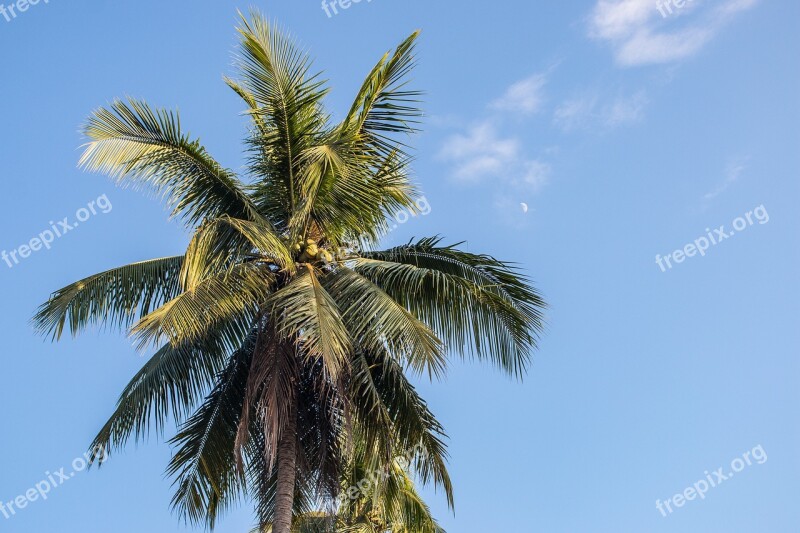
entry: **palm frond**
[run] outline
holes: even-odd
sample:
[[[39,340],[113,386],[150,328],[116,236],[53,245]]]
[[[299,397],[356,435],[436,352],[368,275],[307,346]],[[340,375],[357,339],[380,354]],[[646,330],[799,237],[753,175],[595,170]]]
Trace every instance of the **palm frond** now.
[[[187,250],[186,259],[181,272],[181,278],[184,288],[188,290],[194,289],[206,278],[220,273],[231,267],[244,261],[259,260],[273,262],[278,269],[293,272],[295,268],[293,257],[267,220],[260,217],[254,221],[242,220],[224,216],[208,222],[197,230]]]
[[[287,339],[293,339],[303,354],[312,359],[322,361],[332,382],[336,382],[347,365],[351,343],[348,332],[336,303],[322,286],[313,268],[309,266],[306,270],[293,279],[289,284],[272,295],[268,304],[279,335]]]
[[[384,349],[419,373],[427,371],[430,376],[442,377],[446,364],[442,344],[430,328],[368,279],[348,268],[340,268],[326,278],[325,286],[342,310],[342,316],[353,338],[357,339],[360,347],[367,350],[380,350]]]
[[[233,266],[230,270],[205,279],[194,288],[186,291],[145,316],[130,331],[136,338],[140,349],[150,344],[168,341],[174,346],[184,342],[192,342],[203,338],[221,323],[237,323],[249,328],[255,319],[257,313],[274,288],[274,274],[268,267],[254,263],[244,263]]]
[[[365,461],[366,457],[361,453],[351,459],[352,466],[349,471],[349,477],[345,479],[345,484],[359,488],[358,498],[345,498],[339,512],[340,521],[347,525],[338,531],[358,531],[361,526],[373,527],[380,531],[389,531],[400,533],[445,533],[433,517],[430,508],[422,499],[408,470],[409,463],[402,452],[385,469],[375,470]]]
[[[408,83],[407,77],[414,68],[414,49],[419,33],[418,30],[401,43],[393,53],[384,55],[367,77],[341,126],[342,131],[356,131],[368,140],[374,150],[385,155],[399,149],[398,143],[390,136],[397,133],[408,134],[416,131],[414,125],[423,114],[419,106],[420,91],[405,90]]]
[[[175,477],[176,490],[172,502],[174,508],[183,516],[193,523],[204,523],[212,529],[220,513],[246,493],[246,480],[235,464],[234,446],[249,368],[253,353],[253,343],[251,339],[231,357],[225,370],[218,376],[216,386],[199,409],[180,429],[179,433],[169,442],[178,448],[167,470],[168,475]]]
[[[372,281],[430,326],[452,351],[488,359],[507,372],[521,376],[525,371],[544,325],[543,313],[546,305],[541,297],[531,286],[529,280],[512,266],[485,255],[476,255],[461,251],[454,247],[439,247],[439,239],[429,238],[385,251],[365,252],[352,268]]]
[[[107,453],[120,449],[126,444],[132,435],[137,442],[151,430],[158,432],[162,431],[168,418],[172,416],[177,423],[182,423],[214,383],[217,373],[221,371],[232,346],[240,346],[248,332],[228,327],[217,331],[206,339],[195,343],[183,343],[177,346],[166,345],[157,351],[127,385],[120,396],[115,411],[92,442],[92,450],[103,450]]]
[[[302,199],[290,222],[290,229],[296,234],[300,234],[309,227],[317,227],[336,247],[349,240],[357,240],[370,244],[376,243],[389,229],[389,216],[401,210],[414,210],[413,198],[418,193],[408,176],[408,166],[409,158],[394,151],[384,156],[375,155],[357,136],[350,139],[328,139],[322,144],[312,146],[300,154],[297,173]]]
[[[144,102],[130,99],[126,102],[115,100],[109,108],[101,108],[95,111],[84,128],[84,133],[90,140],[80,160],[80,166],[91,171],[102,172],[116,178],[119,183],[136,187],[149,186],[158,194],[166,198],[173,211],[173,216],[182,215],[189,225],[194,225],[207,218],[215,218],[225,214],[238,218],[250,219],[257,214],[257,209],[235,176],[210,157],[200,143],[182,132],[178,114],[165,110],[153,110]]]
[[[413,50],[418,33],[415,33],[398,46],[394,53],[385,55],[365,80],[345,120],[330,131],[325,131],[312,138],[318,140],[299,152],[296,180],[302,192],[302,200],[294,212],[291,226],[295,234],[305,230],[313,223],[336,245],[347,239],[362,240],[372,245],[388,229],[387,216],[402,209],[413,209],[413,198],[417,191],[408,178],[407,166],[410,158],[405,152],[403,143],[393,138],[393,134],[408,134],[414,131],[412,124],[423,113],[416,107],[419,92],[403,90],[414,63]]]
[[[180,293],[179,273],[183,264],[184,256],[174,256],[131,264],[109,270],[89,277],[69,285],[57,291],[39,309],[32,322],[40,333],[51,336],[56,340],[60,339],[66,327],[73,336],[93,324],[103,324],[109,327],[127,328],[139,317],[143,316]]]
[[[321,111],[321,101],[326,93],[323,82],[309,73],[310,61],[307,55],[299,50],[292,39],[256,12],[248,20],[243,17],[239,31],[241,35],[241,54],[236,63],[243,79],[233,82],[239,95],[246,95],[253,114],[258,116],[255,129],[249,141],[254,155],[250,165],[251,172],[263,178],[253,191],[257,204],[278,227],[286,224],[298,204],[295,159],[327,122],[327,118]]]
[[[397,449],[410,450],[419,449],[422,453],[414,457],[413,470],[424,484],[431,482],[445,491],[449,505],[453,505],[453,486],[446,468],[447,454],[444,429],[427,407],[426,403],[405,376],[402,367],[388,354],[382,351],[366,351],[356,355],[353,362],[352,395],[358,431],[368,449],[374,450],[376,460],[380,460],[381,454],[390,454],[382,459],[388,461],[393,460],[392,452]]]

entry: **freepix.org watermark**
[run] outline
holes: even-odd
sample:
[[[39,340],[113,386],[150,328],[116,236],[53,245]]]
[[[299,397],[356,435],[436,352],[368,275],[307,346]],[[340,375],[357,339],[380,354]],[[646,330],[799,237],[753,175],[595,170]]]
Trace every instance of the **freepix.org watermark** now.
[[[414,200],[415,210],[408,211],[403,209],[395,213],[391,218],[390,222],[394,223],[390,226],[390,231],[397,229],[399,225],[407,223],[411,218],[419,216],[426,216],[431,213],[432,209],[426,197],[423,196]]]
[[[656,7],[664,19],[673,14],[673,6],[678,10],[684,8],[687,4],[691,4],[694,0],[660,0],[656,3]]]
[[[88,467],[91,462],[95,461],[99,464],[105,462],[108,457],[105,450],[102,446],[98,446],[79,457],[75,458],[71,463],[72,470],[67,472],[68,467],[63,467],[53,472],[46,471],[43,479],[27,490],[9,501],[0,500],[0,512],[6,520],[11,518],[30,504],[38,500],[47,500],[51,491],[58,488]]]
[[[343,10],[347,10],[354,4],[358,4],[364,1],[368,3],[372,2],[372,0],[322,0],[322,8],[329,18],[339,14],[339,9]]]
[[[365,477],[355,484],[342,491],[338,498],[337,502],[339,507],[348,500],[355,500],[361,497],[369,497],[368,491],[374,486],[377,486],[381,480],[385,481],[390,475],[389,471],[382,469],[376,469],[366,473]],[[398,465],[406,471],[414,460],[427,459],[428,454],[424,447],[418,444],[395,458]]]
[[[687,259],[697,255],[704,256],[711,246],[715,246],[752,226],[757,222],[761,225],[768,223],[770,218],[764,204],[747,213],[741,217],[737,217],[732,223],[733,229],[729,230],[723,225],[713,231],[706,227],[706,236],[699,237],[693,242],[680,249],[676,250],[664,257],[659,254],[656,255],[656,263],[660,268],[662,272],[672,269],[674,265],[682,263]]]
[[[49,250],[57,238],[61,237],[77,228],[80,223],[88,221],[94,215],[108,213],[114,208],[107,196],[103,194],[95,200],[88,203],[86,207],[82,207],[75,212],[75,220],[71,221],[69,217],[65,217],[57,223],[50,221],[50,228],[43,231],[26,243],[10,251],[4,249],[0,254],[0,258],[10,269],[29,257],[35,252],[41,251],[43,248]]]
[[[0,14],[5,18],[6,22],[10,22],[15,19],[21,14],[27,12],[30,7],[38,5],[41,2],[48,4],[50,0],[18,0],[7,5],[3,3],[3,0],[0,0]]]
[[[656,509],[665,517],[673,513],[676,509],[684,506],[687,501],[692,501],[696,499],[705,499],[707,491],[734,477],[736,473],[742,472],[747,466],[764,464],[768,459],[767,455],[761,444],[746,452],[740,457],[735,458],[730,465],[730,471],[725,472],[725,467],[721,467],[713,472],[705,471],[705,478],[698,481],[683,491],[674,495],[666,501],[656,500]]]

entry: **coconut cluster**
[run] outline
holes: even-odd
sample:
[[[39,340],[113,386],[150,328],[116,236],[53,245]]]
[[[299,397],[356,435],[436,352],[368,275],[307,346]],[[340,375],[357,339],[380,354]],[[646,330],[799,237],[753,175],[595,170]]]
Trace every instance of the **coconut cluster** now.
[[[296,242],[292,248],[295,253],[299,254],[299,260],[302,262],[306,261],[321,260],[328,262],[333,262],[333,255],[327,250],[320,248],[319,244],[313,239],[306,239],[308,240]]]

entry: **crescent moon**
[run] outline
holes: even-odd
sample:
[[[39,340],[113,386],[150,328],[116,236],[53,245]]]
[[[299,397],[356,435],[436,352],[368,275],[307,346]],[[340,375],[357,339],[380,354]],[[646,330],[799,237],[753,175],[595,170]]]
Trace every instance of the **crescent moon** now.
[[[523,202],[523,203],[520,204],[522,208],[524,213],[527,213],[529,209],[528,204]]]

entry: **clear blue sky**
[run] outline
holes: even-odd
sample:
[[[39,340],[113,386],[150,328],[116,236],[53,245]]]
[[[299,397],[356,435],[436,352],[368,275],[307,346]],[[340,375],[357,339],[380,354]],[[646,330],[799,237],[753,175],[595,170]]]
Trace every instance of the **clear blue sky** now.
[[[401,226],[387,238],[387,245],[433,233],[524,266],[551,304],[547,332],[529,375],[521,384],[477,364],[452,364],[446,383],[419,385],[449,432],[457,514],[448,513],[442,495],[428,494],[436,513],[450,532],[795,532],[800,530],[800,429],[799,289],[800,111],[800,4],[794,0],[694,0],[662,17],[653,0],[546,2],[363,1],[329,18],[316,0],[275,0],[255,3],[299,36],[331,81],[330,109],[341,116],[360,82],[380,55],[416,28],[423,30],[414,85],[426,91],[427,125],[417,140],[416,172],[432,211]],[[64,284],[116,265],[181,252],[189,238],[157,202],[76,169],[80,124],[91,110],[125,94],[180,111],[184,126],[228,167],[243,164],[241,104],[222,82],[235,46],[236,2],[88,2],[43,0],[7,22],[0,14],[1,49],[0,152],[2,175],[0,252],[16,250],[19,264],[0,262],[0,354],[0,500],[8,502],[80,455],[111,411],[119,393],[143,362],[123,334],[103,331],[53,345],[35,336],[28,322],[37,305]],[[163,475],[171,450],[156,439],[117,455],[102,470],[79,474],[6,520],[0,513],[0,530],[17,533],[187,531],[169,511],[170,483]],[[664,501],[760,445],[769,457],[663,517],[654,502]],[[705,251],[662,270],[655,261],[723,226],[752,211],[753,224]],[[78,215],[87,220],[44,249],[23,254],[17,249],[56,222]],[[246,505],[223,520],[219,532],[246,532],[252,518]],[[77,212],[94,200],[96,214]]]

